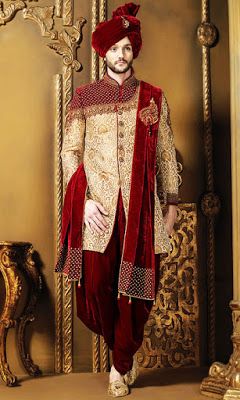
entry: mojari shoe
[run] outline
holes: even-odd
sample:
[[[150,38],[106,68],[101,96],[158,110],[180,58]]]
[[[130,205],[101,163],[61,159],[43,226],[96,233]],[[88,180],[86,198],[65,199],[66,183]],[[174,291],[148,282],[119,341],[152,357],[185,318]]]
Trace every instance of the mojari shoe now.
[[[139,374],[139,369],[137,361],[134,356],[133,361],[133,365],[131,370],[126,373],[123,377],[124,377],[124,382],[128,385],[132,385],[135,381]]]
[[[108,395],[112,396],[113,397],[121,397],[125,396],[129,394],[129,389],[127,385],[123,382],[119,380],[117,380],[110,383],[109,382],[108,391]]]

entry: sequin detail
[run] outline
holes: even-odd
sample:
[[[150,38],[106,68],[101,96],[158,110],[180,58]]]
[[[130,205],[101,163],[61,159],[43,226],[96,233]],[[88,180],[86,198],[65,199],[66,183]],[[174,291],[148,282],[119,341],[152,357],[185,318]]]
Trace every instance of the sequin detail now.
[[[60,249],[58,257],[58,261],[55,268],[55,272],[62,272],[62,273],[67,275],[69,280],[80,280],[82,277],[82,250],[79,248],[72,248],[68,249],[66,244],[64,244]]]
[[[142,298],[149,300],[155,300],[155,277],[154,273],[151,269],[144,267],[138,266],[126,261],[122,261],[120,270],[119,285],[118,291],[131,297]]]

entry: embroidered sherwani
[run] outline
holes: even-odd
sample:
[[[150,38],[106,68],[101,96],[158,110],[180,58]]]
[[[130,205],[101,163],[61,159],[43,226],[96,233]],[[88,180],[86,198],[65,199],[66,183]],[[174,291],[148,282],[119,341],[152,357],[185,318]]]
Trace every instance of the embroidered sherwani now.
[[[165,97],[160,90],[151,92],[157,102],[161,100],[157,108],[158,129],[150,136],[139,135],[146,133],[146,128],[138,124],[143,111],[149,111],[149,100],[145,100],[147,105],[138,109],[139,104],[145,104],[139,100],[140,87],[144,86],[132,75],[120,85],[106,74],[102,80],[80,87],[76,91],[67,113],[66,128],[61,156],[63,162],[64,182],[68,183],[75,171],[84,167],[84,204],[80,201],[79,210],[85,204],[86,198],[90,198],[102,204],[109,214],[103,217],[108,221],[109,230],[102,235],[90,231],[83,223],[82,248],[80,258],[83,272],[80,286],[76,281],[76,307],[77,315],[86,326],[94,332],[103,336],[112,353],[113,364],[119,373],[123,375],[131,369],[134,355],[142,343],[144,327],[152,307],[152,296],[148,297],[141,293],[132,297],[124,290],[119,292],[119,276],[128,282],[129,270],[123,274],[120,266],[125,242],[133,249],[134,241],[125,240],[128,225],[135,226],[138,208],[134,206],[138,199],[130,195],[131,178],[135,177],[132,184],[136,194],[136,185],[143,186],[143,193],[148,195],[144,202],[140,202],[143,215],[141,231],[135,234],[141,237],[145,252],[136,247],[137,261],[130,272],[130,287],[134,287],[133,282],[143,290],[148,284],[148,276],[154,277],[154,297],[158,290],[160,253],[170,251],[170,244],[163,220],[161,202],[168,204],[176,204],[178,197],[178,186],[176,158],[167,102]],[[155,158],[150,157],[150,142],[156,144],[156,171],[155,180],[153,184]],[[70,246],[74,252],[70,263],[73,268],[77,265],[76,249]],[[137,264],[140,259],[144,262],[148,260],[155,270],[146,267],[150,266]],[[136,173],[136,169],[145,171],[142,181]],[[80,214],[77,204],[74,208],[75,221]],[[145,138],[146,153],[142,152],[143,147],[140,138]],[[154,243],[152,239],[152,220],[154,224]],[[147,159],[148,167],[140,162]],[[77,188],[81,194],[81,180]],[[135,275],[136,267],[141,273]],[[71,187],[72,178],[67,189]],[[140,156],[141,151],[146,157]],[[154,209],[154,214],[149,212]],[[150,221],[149,226],[145,221]],[[136,132],[136,124],[139,128]],[[75,193],[75,189],[69,194]],[[149,239],[151,244],[147,246]]]
[[[104,253],[111,237],[114,225],[119,192],[121,188],[124,211],[127,219],[129,202],[136,119],[140,83],[133,74],[121,85],[106,74],[103,79],[77,88],[69,108],[67,116],[65,133],[62,150],[63,171],[66,184],[79,165],[83,161],[88,184],[87,197],[100,202],[109,214],[104,216],[110,228],[101,235],[95,232],[92,233],[84,224],[83,233],[83,250],[90,250]],[[163,220],[161,202],[168,204],[177,204],[178,196],[178,182],[176,157],[167,101],[163,93],[162,97],[156,159],[157,164],[154,194],[155,201],[154,214],[154,249],[156,254],[170,251],[170,243]]]

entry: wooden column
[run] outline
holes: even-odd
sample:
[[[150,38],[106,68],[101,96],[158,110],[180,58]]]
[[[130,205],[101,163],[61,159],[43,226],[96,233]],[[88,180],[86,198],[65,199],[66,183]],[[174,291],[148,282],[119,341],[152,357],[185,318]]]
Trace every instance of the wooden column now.
[[[231,85],[231,150],[232,172],[232,217],[233,221],[232,225],[233,229],[233,277],[234,297],[230,304],[232,310],[233,322],[233,332],[232,336],[233,348],[233,352],[227,365],[216,362],[211,365],[209,372],[209,376],[203,380],[201,387],[201,392],[206,395],[213,397],[217,395],[225,400],[233,400],[240,399],[240,44],[240,0],[228,0],[229,12],[230,67]]]

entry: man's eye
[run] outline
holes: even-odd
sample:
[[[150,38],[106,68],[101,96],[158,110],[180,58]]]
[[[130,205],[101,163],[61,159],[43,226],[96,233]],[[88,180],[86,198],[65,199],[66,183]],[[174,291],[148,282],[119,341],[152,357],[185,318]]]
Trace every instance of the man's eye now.
[[[125,48],[129,51],[131,51],[131,47],[127,47]]]
[[[117,49],[118,48],[115,47],[111,48],[111,51],[116,51]]]

